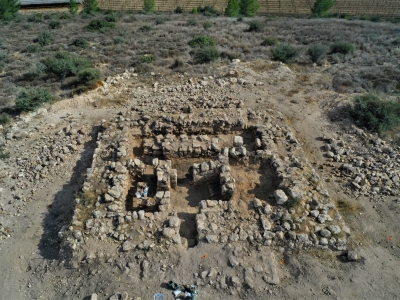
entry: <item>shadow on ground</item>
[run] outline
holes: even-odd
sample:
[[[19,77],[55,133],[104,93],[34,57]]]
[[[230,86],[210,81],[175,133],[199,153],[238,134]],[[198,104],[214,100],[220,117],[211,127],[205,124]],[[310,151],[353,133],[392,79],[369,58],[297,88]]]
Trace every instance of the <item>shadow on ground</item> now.
[[[74,194],[81,188],[83,181],[83,175],[91,164],[93,155],[95,149],[97,133],[99,131],[99,127],[95,127],[91,133],[91,139],[84,144],[84,149],[76,163],[73,169],[73,173],[69,180],[55,196],[50,209],[44,218],[42,223],[43,229],[43,233],[38,245],[41,256],[45,259],[54,260],[63,259],[60,255],[60,243],[58,233],[64,225],[68,225],[71,221],[74,207]]]

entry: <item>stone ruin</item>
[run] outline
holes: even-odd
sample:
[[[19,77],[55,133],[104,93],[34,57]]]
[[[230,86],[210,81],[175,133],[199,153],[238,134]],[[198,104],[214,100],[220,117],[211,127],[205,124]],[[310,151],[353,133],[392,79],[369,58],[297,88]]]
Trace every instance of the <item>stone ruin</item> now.
[[[121,113],[110,121],[103,120],[97,138],[92,164],[87,172],[80,197],[75,199],[75,206],[71,223],[63,227],[59,234],[64,246],[62,250],[75,254],[85,245],[90,248],[91,242],[119,243],[121,251],[127,251],[192,247],[200,243],[247,243],[251,245],[283,246],[289,249],[317,248],[322,249],[345,250],[349,232],[317,173],[305,157],[300,144],[289,128],[270,111],[256,113],[252,110],[236,107],[220,111],[207,118],[202,110],[170,115],[160,113],[150,117],[146,112],[132,110]],[[183,236],[182,220],[179,216],[175,201],[178,196],[176,190],[185,176],[189,181],[188,189],[199,187],[208,194],[204,199],[200,199],[190,208],[194,211],[192,236]],[[269,170],[273,173],[272,188],[259,193],[247,202],[248,206],[245,214],[238,204],[242,196],[249,193],[243,188],[243,180],[237,181],[236,174],[246,167],[253,167],[261,177]],[[145,205],[140,204],[134,195],[139,182],[149,182],[149,194]],[[181,160],[189,164],[185,175],[179,168]]]

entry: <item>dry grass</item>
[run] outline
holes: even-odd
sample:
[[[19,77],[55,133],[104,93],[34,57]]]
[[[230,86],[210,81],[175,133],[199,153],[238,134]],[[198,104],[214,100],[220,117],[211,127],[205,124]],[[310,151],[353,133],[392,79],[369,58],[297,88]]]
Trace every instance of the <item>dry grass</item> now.
[[[350,215],[354,215],[358,213],[363,211],[363,209],[361,205],[357,202],[355,200],[351,201],[342,199],[338,200],[336,202],[337,209],[342,213],[345,213]]]
[[[0,50],[7,54],[3,62],[3,72],[0,77],[0,92],[1,106],[9,105],[15,96],[18,87],[33,85],[46,86],[63,97],[71,96],[68,87],[62,86],[58,80],[49,80],[45,82],[39,77],[33,81],[25,74],[33,62],[37,62],[59,50],[71,52],[91,60],[101,70],[104,77],[112,75],[134,66],[138,72],[165,71],[183,71],[198,75],[208,74],[210,70],[207,66],[195,65],[188,42],[196,35],[205,34],[216,40],[218,50],[221,54],[222,63],[226,63],[235,57],[247,62],[258,72],[267,72],[276,65],[269,62],[271,58],[269,48],[260,45],[267,35],[277,37],[281,43],[287,42],[302,50],[302,55],[290,67],[296,71],[302,70],[305,64],[311,66],[311,62],[305,53],[306,46],[316,43],[329,45],[337,41],[348,40],[357,48],[354,53],[346,56],[328,55],[327,59],[334,65],[326,71],[337,78],[342,78],[343,72],[350,73],[350,80],[344,84],[338,81],[337,88],[344,91],[361,91],[371,89],[379,89],[385,92],[400,89],[395,83],[400,80],[400,73],[397,69],[398,63],[396,58],[400,53],[392,43],[400,31],[400,24],[379,23],[333,19],[306,19],[282,18],[266,19],[262,17],[254,18],[259,22],[267,24],[261,32],[245,32],[248,26],[245,22],[238,22],[233,18],[218,17],[211,19],[203,16],[185,15],[133,15],[127,12],[120,12],[115,28],[100,32],[89,32],[82,29],[93,19],[104,19],[104,15],[100,14],[84,18],[79,16],[69,20],[59,20],[63,28],[52,30],[53,40],[50,46],[40,47],[33,53],[26,51],[27,45],[34,44],[37,33],[48,28],[51,19],[44,19],[41,23],[27,22],[28,15],[23,16],[26,20],[20,23],[0,24],[3,42]],[[89,45],[85,50],[71,44],[77,37],[88,41]],[[311,84],[310,75],[304,74],[297,78],[299,85]],[[150,54],[154,59],[152,63],[144,63],[139,59],[145,54]],[[180,59],[186,67],[170,69],[176,59]],[[112,39],[116,36],[124,37],[125,43],[115,45]],[[202,24],[211,20],[214,25],[205,31]],[[187,26],[188,19],[195,19],[198,25]],[[159,23],[159,18],[163,18],[163,23]]]

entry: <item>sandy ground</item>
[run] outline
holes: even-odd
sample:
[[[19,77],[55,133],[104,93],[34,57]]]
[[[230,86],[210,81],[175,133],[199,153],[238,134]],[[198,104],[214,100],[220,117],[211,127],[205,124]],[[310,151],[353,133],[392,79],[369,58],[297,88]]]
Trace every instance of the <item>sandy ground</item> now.
[[[31,188],[21,189],[16,188],[13,174],[14,160],[45,135],[52,136],[65,125],[63,118],[67,113],[77,117],[79,124],[99,125],[101,119],[107,119],[124,109],[124,106],[102,106],[94,109],[93,94],[57,103],[46,114],[31,119],[28,126],[39,129],[30,136],[8,142],[7,148],[11,153],[11,158],[0,162],[1,183],[0,202],[0,227],[6,228],[10,236],[4,233],[0,245],[0,299],[82,299],[96,292],[100,299],[106,299],[117,292],[127,292],[130,298],[152,299],[154,292],[163,292],[168,300],[174,298],[165,288],[165,281],[172,279],[179,282],[192,278],[192,274],[213,267],[228,274],[233,270],[226,268],[226,256],[230,249],[216,245],[203,245],[178,253],[171,253],[168,265],[175,266],[166,272],[151,269],[151,276],[145,280],[138,280],[139,266],[134,264],[129,268],[119,262],[125,262],[127,258],[120,255],[114,260],[103,259],[93,263],[77,265],[67,267],[59,256],[56,231],[52,228],[50,215],[66,213],[71,194],[79,188],[82,176],[89,165],[95,143],[88,141],[83,152],[72,154],[64,164],[62,171],[41,187],[32,182]],[[301,251],[289,254],[280,249],[275,253],[280,283],[277,287],[264,284],[231,296],[227,290],[215,290],[208,285],[200,286],[198,299],[399,299],[400,281],[399,205],[396,197],[384,197],[380,202],[372,202],[366,197],[351,198],[340,183],[332,181],[324,183],[333,198],[356,202],[360,211],[342,214],[352,231],[352,246],[362,258],[356,262],[346,262],[341,258],[341,254],[323,251]],[[331,80],[320,67],[292,71],[284,65],[277,69],[254,70],[254,64],[244,64],[239,71],[242,76],[252,82],[263,82],[263,86],[245,86],[233,85],[227,88],[234,91],[238,98],[245,99],[246,106],[256,109],[272,109],[276,118],[283,118],[293,129],[310,161],[317,166],[324,162],[320,138],[324,135],[341,135],[340,123],[332,123],[327,115],[335,111],[336,106],[346,102],[352,95],[340,94],[324,89],[320,82],[327,82]],[[32,200],[24,202],[15,198],[16,194],[27,196],[33,187],[37,188]],[[260,262],[260,255],[268,249],[261,249],[246,260],[254,265]],[[318,169],[323,178],[330,178],[330,168]],[[281,80],[274,80],[277,70],[282,74]],[[116,244],[110,244],[108,251],[116,251]],[[126,106],[134,104],[133,98]],[[187,191],[181,190],[184,198]]]

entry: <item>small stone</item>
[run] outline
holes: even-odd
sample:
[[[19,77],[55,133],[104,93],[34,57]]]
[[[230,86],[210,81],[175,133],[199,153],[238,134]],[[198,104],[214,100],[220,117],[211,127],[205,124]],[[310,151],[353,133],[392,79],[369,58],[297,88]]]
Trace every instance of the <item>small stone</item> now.
[[[278,205],[281,205],[285,203],[288,199],[288,198],[283,190],[277,190],[274,192],[274,196]]]

